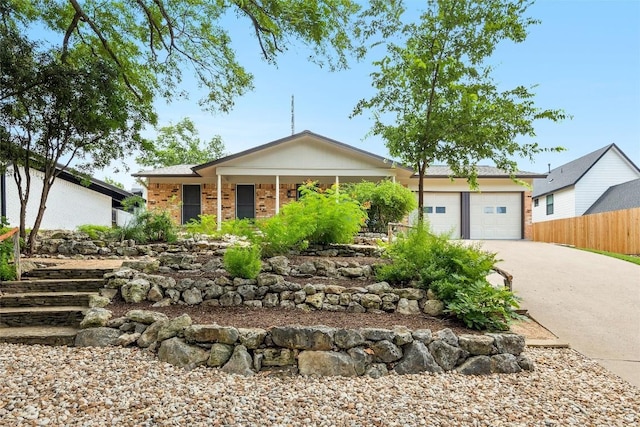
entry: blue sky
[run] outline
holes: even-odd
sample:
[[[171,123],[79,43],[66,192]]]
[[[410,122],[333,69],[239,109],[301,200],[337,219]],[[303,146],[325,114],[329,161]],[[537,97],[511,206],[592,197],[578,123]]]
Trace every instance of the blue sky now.
[[[529,9],[529,15],[543,22],[530,28],[528,39],[521,44],[501,43],[490,62],[497,68],[493,75],[501,88],[508,89],[520,85],[536,85],[536,104],[542,108],[561,108],[574,118],[558,123],[539,122],[536,128],[537,140],[542,146],[564,146],[567,150],[561,153],[546,153],[539,155],[534,164],[525,159],[517,159],[521,170],[545,172],[549,162],[553,168],[611,143],[616,143],[636,165],[640,165],[640,0],[588,1],[584,0],[564,1],[540,0]],[[362,63],[353,63],[349,70],[331,73],[306,61],[309,54],[304,48],[293,48],[280,58],[277,67],[264,62],[247,23],[238,21],[234,26],[232,34],[240,61],[255,77],[255,90],[237,100],[234,110],[229,114],[212,115],[199,109],[196,102],[202,95],[193,90],[190,100],[167,104],[163,101],[157,103],[160,125],[175,123],[189,116],[199,129],[201,138],[208,139],[217,134],[222,136],[227,152],[234,153],[287,136],[291,134],[291,95],[295,95],[295,132],[308,130],[383,156],[388,156],[388,151],[380,137],[366,137],[372,123],[367,113],[350,120],[349,115],[359,99],[371,96],[373,92],[369,75],[373,70],[369,60]],[[129,187],[134,185],[129,173],[104,170],[97,178],[111,177]],[[134,164],[129,164],[132,173],[142,168]]]

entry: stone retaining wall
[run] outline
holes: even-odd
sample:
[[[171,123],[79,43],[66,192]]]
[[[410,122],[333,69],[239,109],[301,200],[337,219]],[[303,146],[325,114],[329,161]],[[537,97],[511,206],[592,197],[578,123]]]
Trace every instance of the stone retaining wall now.
[[[322,326],[278,326],[268,330],[256,328],[247,329],[216,325],[194,325],[187,314],[170,320],[165,314],[142,310],[130,310],[125,317],[110,319],[110,312],[102,308],[95,308],[88,311],[81,325],[82,329],[76,337],[76,346],[102,346],[113,345],[141,347],[156,353],[159,360],[190,369],[199,366],[217,367],[228,373],[250,376],[260,371],[291,375],[338,376],[368,376],[377,378],[392,372],[399,374],[411,374],[423,372],[440,373],[447,371],[456,371],[463,374],[515,373],[533,369],[533,364],[522,352],[525,346],[524,336],[513,334],[456,335],[448,328],[433,333],[428,329],[412,331],[400,326],[389,329],[366,328],[358,329],[341,329]]]
[[[164,253],[174,253],[187,252],[196,254],[200,253],[210,255],[222,255],[224,251],[232,242],[221,240],[213,240],[204,236],[183,239],[173,243],[159,243],[139,245],[133,240],[118,241],[92,240],[86,233],[61,230],[55,231],[43,232],[39,235],[34,253],[41,256],[55,256],[112,257],[158,256]],[[302,253],[306,255],[329,256],[379,256],[380,248],[375,245],[375,241],[383,239],[384,235],[373,233],[363,233],[355,238],[356,245],[342,245],[312,246]]]
[[[357,312],[397,312],[401,314],[419,314],[423,312],[432,316],[442,315],[444,304],[432,293],[416,288],[394,288],[384,281],[364,286],[347,287],[320,283],[322,278],[331,277],[349,278],[357,284],[358,278],[372,278],[374,269],[369,265],[360,265],[355,261],[348,263],[319,258],[299,265],[291,266],[287,257],[274,257],[264,262],[263,271],[255,280],[236,278],[232,280],[225,274],[220,258],[212,258],[205,266],[199,265],[199,271],[219,274],[215,280],[204,278],[185,278],[177,280],[170,276],[150,273],[157,271],[166,273],[185,266],[187,254],[172,254],[159,257],[159,261],[126,261],[120,270],[105,275],[107,288],[112,289],[102,294],[112,297],[118,291],[127,303],[139,303],[147,300],[154,302],[156,307],[174,304],[221,306],[227,307],[244,305],[255,308],[274,308]],[[292,276],[304,278],[307,283],[303,285],[289,280]]]

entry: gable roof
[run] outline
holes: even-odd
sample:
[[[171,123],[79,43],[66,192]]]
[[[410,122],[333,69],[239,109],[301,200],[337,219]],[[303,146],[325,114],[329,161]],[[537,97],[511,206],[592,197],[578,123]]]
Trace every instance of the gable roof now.
[[[355,147],[324,136],[312,132],[308,130],[303,131],[262,145],[260,145],[247,150],[199,165],[194,167],[193,170],[196,174],[200,170],[213,166],[217,166],[228,162],[232,160],[265,150],[276,147],[306,136],[312,137],[339,148],[359,154],[375,162],[379,162],[389,168],[389,163],[394,163],[394,160],[383,157]],[[397,166],[413,173],[413,169],[402,165]]]
[[[600,149],[590,153],[554,169],[547,175],[546,179],[535,179],[533,185],[533,197],[537,197],[575,185],[581,179],[609,150],[613,149],[625,159],[631,165],[640,172],[633,162],[614,144],[610,144]]]
[[[476,167],[479,178],[501,178],[510,177],[509,173],[496,167],[483,165],[477,165]],[[448,178],[455,175],[451,168],[446,165],[433,165],[428,167],[425,173],[425,177],[434,178]],[[518,171],[514,174],[516,178],[541,178],[546,176],[546,174],[542,174],[524,171]],[[419,177],[418,176],[417,172],[414,177],[415,178]]]
[[[619,210],[630,209],[640,207],[640,178],[610,187],[605,193],[603,193],[600,197],[584,214],[585,215]]]
[[[386,158],[355,147],[306,130],[299,133],[248,149],[235,154],[230,155],[205,163],[197,165],[184,164],[138,172],[131,175],[135,177],[199,177],[206,173],[205,169],[216,168],[221,166],[225,166],[235,160],[268,150],[305,137],[312,137],[325,143],[348,153],[352,153],[374,164],[379,164],[377,167],[388,169],[394,167],[406,171],[407,175],[412,174],[414,169],[397,163],[392,159]]]

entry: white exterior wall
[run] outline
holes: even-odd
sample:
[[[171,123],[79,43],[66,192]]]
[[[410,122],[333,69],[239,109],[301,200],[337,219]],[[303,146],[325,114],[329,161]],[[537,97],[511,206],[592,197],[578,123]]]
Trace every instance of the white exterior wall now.
[[[615,149],[610,149],[605,154],[575,185],[575,216],[582,216],[609,187],[636,179],[640,177],[640,173],[634,170],[624,158]]]
[[[41,229],[62,229],[73,230],[79,225],[87,224],[111,226],[111,198],[79,185],[57,178],[50,190],[42,222]],[[43,184],[42,180],[43,176],[42,172],[31,170],[31,188],[26,217],[26,227],[31,228],[35,221],[42,191]],[[17,187],[11,171],[9,169],[6,176],[7,190],[7,218],[12,227],[19,227],[20,204]]]
[[[576,216],[575,210],[576,200],[574,187],[570,187],[553,193],[554,197],[554,213],[550,215],[546,215],[546,195],[543,195],[537,198],[539,201],[539,205],[535,207],[535,197],[532,206],[532,223],[540,222],[572,217]]]

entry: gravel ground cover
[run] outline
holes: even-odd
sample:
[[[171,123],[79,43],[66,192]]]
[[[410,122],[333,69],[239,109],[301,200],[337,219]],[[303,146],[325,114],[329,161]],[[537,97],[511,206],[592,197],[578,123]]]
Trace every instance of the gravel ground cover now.
[[[157,361],[154,355],[141,350],[122,348],[79,348],[28,346],[0,344],[0,426],[52,425],[56,426],[457,426],[640,426],[640,391],[573,350],[563,349],[527,349],[526,354],[536,362],[536,370],[513,375],[465,376],[454,374],[389,375],[380,379],[360,378],[285,378],[263,375],[248,378],[228,375],[216,369],[202,368],[188,371]]]

